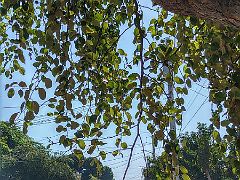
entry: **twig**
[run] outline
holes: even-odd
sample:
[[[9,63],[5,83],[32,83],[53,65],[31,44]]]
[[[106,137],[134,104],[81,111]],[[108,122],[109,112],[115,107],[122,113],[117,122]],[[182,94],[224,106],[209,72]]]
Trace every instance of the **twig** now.
[[[152,8],[147,6],[142,5],[138,5],[142,8],[149,9],[149,10],[154,11],[159,13],[159,10],[155,9]]]

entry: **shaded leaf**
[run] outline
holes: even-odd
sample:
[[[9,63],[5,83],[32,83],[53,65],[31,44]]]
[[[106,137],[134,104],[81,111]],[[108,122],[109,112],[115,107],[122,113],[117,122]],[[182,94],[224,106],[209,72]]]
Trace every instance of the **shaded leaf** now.
[[[13,88],[10,88],[8,92],[8,97],[11,98],[14,96],[15,92]]]
[[[45,100],[46,98],[46,93],[45,89],[41,88],[39,88],[38,91],[39,96],[41,100]]]
[[[12,114],[9,120],[10,122],[10,123],[14,124],[17,116],[19,113],[19,112]]]

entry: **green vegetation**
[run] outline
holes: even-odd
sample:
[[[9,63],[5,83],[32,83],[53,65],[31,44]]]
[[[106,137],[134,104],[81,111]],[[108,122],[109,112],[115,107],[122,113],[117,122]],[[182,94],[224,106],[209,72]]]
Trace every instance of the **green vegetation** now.
[[[20,119],[24,119],[23,132],[27,133],[28,127],[32,125],[43,106],[49,107],[47,115],[58,125],[56,131],[63,134],[58,141],[65,147],[76,147],[74,152],[80,160],[84,159],[84,151],[90,155],[97,151],[98,147],[106,143],[104,132],[111,127],[116,129],[111,141],[115,141],[116,148],[112,153],[113,157],[121,154],[121,150],[129,148],[133,151],[135,144],[141,136],[140,126],[145,126],[154,137],[155,143],[162,141],[169,147],[164,156],[165,160],[172,159],[173,164],[177,164],[179,140],[174,132],[168,130],[169,123],[175,119],[178,125],[182,124],[182,113],[186,110],[184,100],[192,86],[202,79],[206,79],[209,83],[209,98],[205,99],[212,103],[212,116],[211,121],[215,128],[212,137],[219,143],[223,141],[232,146],[231,152],[235,156],[228,156],[228,161],[231,162],[232,169],[236,174],[240,174],[240,140],[239,136],[240,126],[240,47],[240,33],[238,29],[222,26],[193,17],[184,16],[170,13],[158,7],[146,7],[136,0],[13,0],[0,0],[0,70],[1,76],[7,79],[5,86],[6,93],[10,99],[20,97],[21,104],[19,109],[8,119],[12,125]],[[26,64],[30,64],[33,72],[31,81],[26,81],[21,77],[19,81],[14,78],[25,75]],[[127,31],[132,32],[132,37],[127,38],[126,46],[120,47],[119,43],[124,37]],[[144,22],[144,18],[148,16],[148,11],[154,11],[157,15],[148,22]],[[132,147],[122,140],[131,135],[135,136]],[[174,89],[174,98],[169,97],[167,90],[170,83]],[[226,135],[221,138],[218,132],[219,127],[226,128]],[[104,160],[109,152],[100,151],[99,155]],[[88,108],[85,112],[75,110],[80,107]],[[227,148],[222,148],[219,155],[227,153]],[[72,131],[73,136],[66,136],[68,131]],[[233,14],[230,20],[235,21]],[[133,48],[132,52],[126,53]]]
[[[33,141],[32,139],[25,135],[16,127],[4,122],[0,122],[0,165],[0,179],[3,180],[13,179],[16,180],[34,180],[32,179],[41,180],[77,180],[75,179],[89,180],[94,177],[99,180],[113,180],[113,174],[110,168],[105,166],[103,167],[100,161],[95,158],[88,158],[84,161],[82,166],[77,158],[73,155],[62,156],[60,155],[51,155],[49,151],[45,147],[40,144]],[[98,166],[97,168],[96,163]]]
[[[231,146],[227,146],[226,142],[216,143],[210,135],[214,132],[212,127],[207,128],[205,124],[198,124],[198,131],[184,134],[181,137],[181,146],[179,152],[179,160],[180,172],[183,177],[189,176],[191,179],[198,180],[206,180],[210,179],[219,180],[233,180],[238,179],[237,175],[233,173],[232,168],[232,163],[235,161],[229,161],[228,157],[235,158],[237,157],[232,153]],[[165,151],[162,155],[155,159],[149,157],[149,168],[144,169],[144,176],[146,180],[154,180],[165,179],[169,178],[167,171],[168,171],[171,164],[171,158],[167,162],[165,159],[166,153],[169,147],[165,145]],[[228,153],[223,154],[219,153],[222,149],[226,149],[228,147]]]

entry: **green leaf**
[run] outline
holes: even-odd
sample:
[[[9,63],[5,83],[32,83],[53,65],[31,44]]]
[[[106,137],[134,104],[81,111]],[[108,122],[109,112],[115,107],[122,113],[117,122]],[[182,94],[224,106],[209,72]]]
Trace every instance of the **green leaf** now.
[[[77,129],[79,127],[79,123],[75,122],[76,121],[71,121],[71,130]]]
[[[85,25],[84,29],[87,34],[90,34],[95,33],[94,29],[90,28],[92,27],[86,26]]]
[[[183,180],[191,180],[191,178],[186,174],[182,174],[182,176]]]
[[[10,88],[8,92],[8,97],[11,98],[14,96],[15,92],[13,88]]]
[[[25,122],[23,124],[23,133],[26,134],[27,134],[28,130],[28,124],[29,123]]]
[[[19,112],[12,114],[9,120],[10,123],[14,124],[17,116],[19,113]]]
[[[116,150],[112,152],[112,154],[114,157],[118,155],[119,151],[117,150]]]
[[[83,152],[82,151],[78,149],[74,149],[74,151],[73,151],[75,156],[79,159],[77,160],[82,160],[83,156]]]
[[[183,174],[187,174],[188,172],[188,171],[184,166],[180,166],[180,169]]]
[[[217,92],[216,94],[215,92],[215,97],[218,102],[224,101],[226,97],[226,93],[224,92]]]
[[[103,28],[103,29],[107,29],[109,26],[107,22],[103,22],[103,26],[102,24]]]
[[[133,73],[129,75],[128,78],[129,80],[133,81],[138,79],[139,78],[139,74],[137,73]]]
[[[121,139],[119,138],[117,138],[115,144],[118,148],[119,146],[119,145],[121,141]]]
[[[185,88],[182,88],[183,93],[186,95],[188,95],[188,89],[184,87]]]
[[[191,82],[191,81],[192,80],[188,79],[187,78],[186,83],[189,89],[190,88],[192,87]]]
[[[150,122],[147,127],[147,129],[152,135],[155,130],[154,126],[153,126]]]
[[[176,82],[178,84],[184,84],[184,82],[181,78],[177,77],[174,77],[174,82]]]
[[[99,155],[101,156],[104,161],[106,158],[106,152],[102,151],[100,151]]]
[[[128,121],[131,121],[132,119],[132,117],[130,113],[128,112],[126,112],[126,114]]]
[[[231,122],[228,120],[224,120],[222,121],[221,122],[221,126],[225,127],[229,125]]]
[[[72,102],[73,98],[74,98],[72,94],[66,94],[66,104],[67,110],[72,110]]]
[[[163,140],[164,138],[164,132],[161,130],[155,132],[155,137],[159,140]]]
[[[187,139],[183,139],[181,143],[183,148],[187,148]]]
[[[127,56],[127,55],[123,49],[118,49],[119,54],[123,56]]]
[[[128,145],[127,147],[127,143],[123,142],[122,144],[121,142],[121,146],[123,149],[127,149]]]
[[[214,130],[212,134],[213,134],[213,138],[218,142],[220,142],[220,138],[221,140],[219,132],[215,130]]]
[[[237,133],[235,129],[234,128],[230,128],[228,125],[226,128],[227,133],[231,136],[236,136]]]
[[[64,131],[64,127],[61,125],[59,125],[56,129],[56,130],[59,134],[60,132]]]
[[[85,149],[86,145],[84,141],[85,140],[80,139],[79,141],[78,139],[78,145],[83,151]]]
[[[90,154],[94,153],[93,152],[96,148],[96,146],[92,146],[88,149],[87,153]]]
[[[90,125],[91,123],[95,123],[97,119],[98,116],[96,115],[91,115],[89,121]]]

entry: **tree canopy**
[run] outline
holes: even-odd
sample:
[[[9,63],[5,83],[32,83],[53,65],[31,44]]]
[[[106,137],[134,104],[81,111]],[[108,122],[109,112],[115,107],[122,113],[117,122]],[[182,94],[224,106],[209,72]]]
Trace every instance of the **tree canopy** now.
[[[179,150],[179,160],[180,172],[184,180],[184,176],[188,176],[192,179],[197,180],[199,179],[206,180],[212,179],[217,180],[232,180],[239,179],[237,175],[233,173],[231,163],[227,157],[229,156],[233,156],[231,148],[232,148],[230,144],[228,147],[224,141],[220,144],[215,141],[212,137],[213,129],[211,126],[207,128],[205,124],[198,124],[198,132],[192,132],[181,135],[181,146]],[[168,174],[166,173],[166,169],[169,169],[168,164],[172,164],[170,161],[166,161],[164,157],[166,153],[164,153],[155,159],[153,157],[149,157],[148,168],[144,169],[143,174],[146,180],[150,180],[165,179],[169,178]],[[220,150],[227,147],[230,153],[226,154],[219,153]]]
[[[130,157],[137,140],[141,137],[140,125],[145,125],[156,141],[163,141],[171,147],[168,153],[169,157],[175,157],[179,142],[175,133],[169,130],[169,123],[175,119],[178,125],[182,124],[182,112],[185,111],[184,98],[193,84],[204,78],[208,80],[210,92],[208,100],[212,103],[212,116],[211,121],[216,128],[225,127],[228,133],[223,137],[229,143],[233,143],[237,157],[234,164],[236,173],[240,171],[239,160],[240,140],[239,136],[240,114],[240,85],[239,81],[240,57],[239,47],[240,39],[239,29],[222,26],[193,17],[186,17],[168,12],[164,9],[143,6],[136,0],[32,0],[0,0],[0,7],[0,62],[1,76],[8,78],[8,82],[5,86],[9,99],[18,96],[22,99],[21,108],[9,118],[11,123],[22,122],[24,133],[34,121],[42,107],[49,106],[48,118],[53,118],[58,125],[56,131],[63,134],[59,140],[60,144],[73,149],[78,158],[83,158],[83,149],[89,154],[97,151],[99,146],[105,145],[104,130],[111,126],[115,127],[115,135],[108,137],[114,139],[117,149],[111,153],[115,156],[120,154],[120,150],[129,148],[131,152]],[[132,45],[134,46],[133,57],[126,54],[126,49],[118,47],[119,42],[127,31],[133,31]],[[14,77],[25,74],[25,63],[30,63],[34,71],[30,82],[22,80],[15,82]],[[155,11],[159,14],[147,24],[142,22],[145,16],[144,7]],[[130,149],[123,138],[133,134],[133,128],[136,132],[134,141]],[[174,89],[174,98],[172,99],[167,91],[170,83]],[[84,112],[76,111],[75,106],[86,107],[88,111]],[[108,152],[100,151],[98,155],[105,159]],[[220,141],[220,137],[215,130],[214,136]],[[68,135],[67,131],[73,131],[74,135]],[[50,92],[54,92],[53,96]]]
[[[98,159],[94,158],[85,158],[82,164],[73,154],[69,155],[53,154],[41,144],[37,143],[27,136],[22,133],[19,129],[9,124],[10,123],[0,122],[0,134],[1,132],[0,141],[0,179],[3,180],[13,179],[16,180],[30,180],[34,179],[39,180],[67,180],[65,179],[74,180],[81,179],[85,180],[89,180],[94,177],[100,180],[113,180],[113,174],[111,168],[102,165],[102,164]]]
[[[0,179],[6,180],[10,179],[19,180],[23,179],[26,180],[30,180],[34,179],[39,180],[43,179],[50,180],[66,180],[64,179],[74,180],[76,179],[75,172],[68,166],[67,162],[67,158],[53,156],[40,144],[35,142],[30,138],[24,134],[14,126],[10,126],[8,123],[0,122],[0,134],[1,132],[0,141]]]

